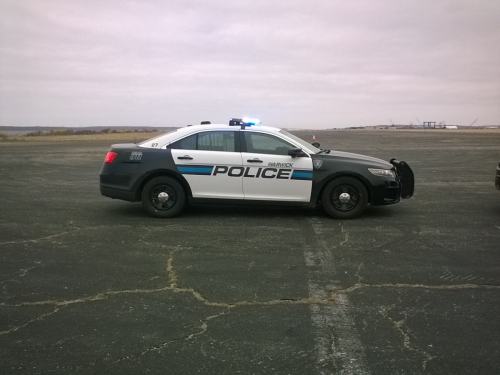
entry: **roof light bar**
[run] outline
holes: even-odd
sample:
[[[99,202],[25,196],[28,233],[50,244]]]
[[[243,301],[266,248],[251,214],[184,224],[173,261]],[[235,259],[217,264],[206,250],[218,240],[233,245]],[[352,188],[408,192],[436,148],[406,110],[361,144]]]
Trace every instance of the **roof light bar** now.
[[[245,125],[242,119],[235,118],[231,118],[229,121],[229,125],[234,126],[242,125],[243,126]]]
[[[234,126],[241,126],[243,129],[246,125],[247,126],[257,125],[261,123],[261,121],[257,119],[251,118],[245,118],[241,119],[237,118],[231,118],[229,121],[229,125]]]
[[[243,122],[247,124],[248,125],[257,125],[261,123],[262,122],[258,119],[254,118],[243,118]]]

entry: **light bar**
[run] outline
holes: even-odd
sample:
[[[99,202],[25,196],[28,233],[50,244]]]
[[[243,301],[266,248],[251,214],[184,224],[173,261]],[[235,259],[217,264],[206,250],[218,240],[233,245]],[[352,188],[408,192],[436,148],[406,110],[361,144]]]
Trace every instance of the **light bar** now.
[[[233,125],[240,126],[244,127],[245,126],[257,125],[261,123],[261,121],[257,119],[253,118],[245,118],[241,119],[237,118],[231,118],[229,121],[229,125]]]
[[[235,118],[231,118],[229,121],[229,125],[240,125],[244,126],[245,125],[242,119]]]
[[[257,125],[261,123],[262,122],[258,119],[252,118],[243,118],[243,122],[248,125]]]

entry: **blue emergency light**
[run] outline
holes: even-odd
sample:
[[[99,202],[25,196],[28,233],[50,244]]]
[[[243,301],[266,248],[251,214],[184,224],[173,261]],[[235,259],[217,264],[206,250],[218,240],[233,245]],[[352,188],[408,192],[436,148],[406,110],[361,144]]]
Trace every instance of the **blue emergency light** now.
[[[262,122],[258,119],[252,118],[243,118],[243,122],[247,124],[248,125],[257,125],[261,123]]]

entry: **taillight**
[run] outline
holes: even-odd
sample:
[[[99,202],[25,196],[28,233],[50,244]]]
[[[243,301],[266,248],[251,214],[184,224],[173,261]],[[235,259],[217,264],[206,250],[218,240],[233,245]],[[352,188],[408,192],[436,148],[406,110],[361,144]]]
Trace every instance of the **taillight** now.
[[[108,152],[105,158],[105,163],[112,163],[114,160],[118,155],[116,152]]]

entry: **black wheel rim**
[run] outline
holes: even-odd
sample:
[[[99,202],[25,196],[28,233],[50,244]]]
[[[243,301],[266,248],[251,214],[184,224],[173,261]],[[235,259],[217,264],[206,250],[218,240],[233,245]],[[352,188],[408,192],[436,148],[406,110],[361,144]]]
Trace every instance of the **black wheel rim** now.
[[[357,207],[360,200],[360,195],[358,191],[353,187],[349,185],[343,185],[336,188],[333,192],[331,197],[334,208],[339,211],[343,212],[347,212],[352,210]],[[343,201],[340,196],[343,194],[349,194],[349,201],[345,203],[345,197]]]
[[[174,189],[167,185],[159,185],[154,187],[151,191],[150,196],[151,202],[154,207],[159,210],[166,211],[170,209],[175,205],[176,201],[176,194]],[[164,202],[160,200],[159,196],[162,192],[168,194],[168,200]]]

